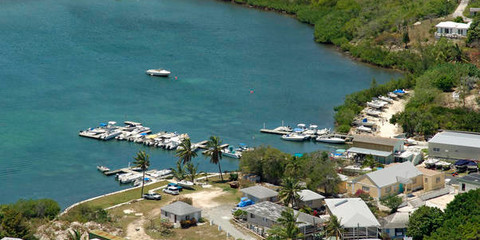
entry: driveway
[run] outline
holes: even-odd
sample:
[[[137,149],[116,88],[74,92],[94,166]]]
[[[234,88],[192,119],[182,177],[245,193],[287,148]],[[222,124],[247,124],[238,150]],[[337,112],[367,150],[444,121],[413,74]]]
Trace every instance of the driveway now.
[[[253,240],[257,239],[253,237],[238,230],[230,221],[232,217],[231,211],[233,207],[232,205],[221,205],[213,208],[204,209],[202,213],[205,217],[213,221],[214,224],[220,226],[222,230],[228,233],[236,239]]]
[[[452,14],[453,18],[460,16],[465,20],[463,21],[467,21],[468,22],[473,20],[464,16],[463,15],[464,10],[465,10],[469,3],[469,0],[461,0],[461,1],[454,13]]]

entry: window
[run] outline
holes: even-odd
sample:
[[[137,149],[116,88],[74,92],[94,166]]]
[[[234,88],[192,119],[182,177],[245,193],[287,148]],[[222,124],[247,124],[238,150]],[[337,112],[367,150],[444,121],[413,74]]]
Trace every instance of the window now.
[[[436,179],[436,183],[439,183],[441,179],[439,178],[441,177],[437,177]]]
[[[426,179],[425,177],[425,183],[429,182],[428,181],[427,177]]]
[[[412,179],[412,184],[416,184],[417,180],[416,177]]]
[[[462,183],[462,188],[461,186],[462,191],[465,191],[466,187],[464,183]]]
[[[386,193],[390,193],[392,189],[392,187],[390,186],[386,188],[385,191]]]
[[[168,214],[165,210],[164,214],[167,218],[168,216]]]
[[[190,220],[190,216],[188,214],[185,218],[185,220]]]
[[[250,218],[255,218],[255,215],[254,214],[250,214]]]
[[[362,185],[362,190],[366,192],[370,191],[369,190],[369,187],[363,186]]]
[[[440,148],[433,148],[434,153],[435,152],[439,152],[440,150]]]
[[[263,218],[263,222],[267,222],[267,218]]]

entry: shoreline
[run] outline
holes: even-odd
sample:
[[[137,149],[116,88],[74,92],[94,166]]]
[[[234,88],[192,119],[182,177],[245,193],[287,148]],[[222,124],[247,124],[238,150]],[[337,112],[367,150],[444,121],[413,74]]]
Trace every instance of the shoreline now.
[[[388,70],[404,74],[408,73],[407,71],[392,67],[386,67],[370,62],[365,61],[361,58],[353,56],[349,51],[344,50],[340,47],[332,43],[324,43],[316,41],[315,36],[313,36],[313,41],[317,44],[321,45],[325,47],[334,48],[336,52],[353,61],[359,63],[364,64],[370,67],[376,67],[384,70]],[[235,5],[241,6],[245,8],[252,8],[256,9],[260,11],[270,12],[274,12],[281,15],[287,16],[293,18],[302,24],[306,24],[312,27],[315,27],[315,24],[307,22],[302,21],[298,19],[297,14],[288,12],[284,10],[279,10],[274,8],[257,6],[255,5],[251,5],[247,3],[240,3],[233,0],[215,0],[222,2]]]

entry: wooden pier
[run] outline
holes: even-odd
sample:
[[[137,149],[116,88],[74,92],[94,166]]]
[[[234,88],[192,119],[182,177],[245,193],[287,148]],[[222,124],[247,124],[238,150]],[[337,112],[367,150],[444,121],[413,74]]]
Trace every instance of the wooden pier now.
[[[104,174],[108,176],[113,175],[119,173],[139,173],[135,171],[130,168],[122,168],[120,169],[114,170],[103,172]]]

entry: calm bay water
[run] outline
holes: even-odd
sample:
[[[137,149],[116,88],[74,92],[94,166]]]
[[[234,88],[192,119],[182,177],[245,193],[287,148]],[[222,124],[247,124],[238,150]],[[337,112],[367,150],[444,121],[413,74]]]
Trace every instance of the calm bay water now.
[[[333,107],[340,104],[346,94],[368,87],[373,76],[379,82],[384,82],[400,74],[353,62],[330,48],[316,44],[312,39],[312,28],[289,17],[210,0],[142,0],[138,1],[48,0],[1,0],[0,8],[0,203],[13,202],[20,198],[54,198],[64,207],[77,201],[123,188],[111,178],[104,177],[95,168],[98,163],[113,168],[125,167],[139,149],[145,149],[151,156],[152,167],[160,169],[174,166],[174,153],[126,142],[104,142],[78,137],[78,131],[111,120],[121,122],[129,120],[142,122],[154,130],[186,132],[196,141],[203,140],[214,134],[220,136],[225,143],[237,144],[243,142],[253,146],[268,144],[290,153],[331,150],[333,146],[311,143],[297,143],[283,142],[278,136],[261,134],[257,131],[265,124],[272,128],[280,125],[282,120],[291,125],[300,122],[318,124],[321,128],[333,126]],[[163,67],[171,70],[179,80],[147,77],[144,72],[147,68]],[[222,168],[226,170],[238,169],[238,160],[222,159]],[[216,167],[200,156],[199,160],[202,170],[216,171]]]

